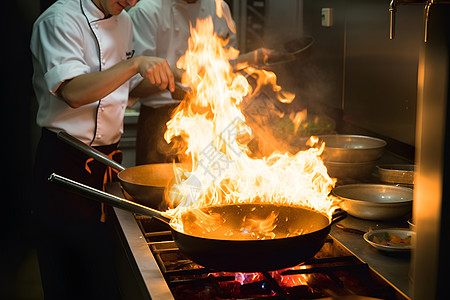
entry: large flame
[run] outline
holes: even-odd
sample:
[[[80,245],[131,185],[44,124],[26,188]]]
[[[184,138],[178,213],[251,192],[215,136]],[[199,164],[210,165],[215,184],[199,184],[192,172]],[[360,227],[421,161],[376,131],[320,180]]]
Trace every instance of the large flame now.
[[[178,205],[164,213],[173,218],[170,224],[183,233],[183,223],[179,216],[187,210],[213,205],[244,203],[275,203],[307,207],[330,215],[333,204],[328,195],[336,182],[327,175],[327,170],[320,158],[324,145],[313,147],[295,154],[275,152],[268,156],[257,159],[250,157],[247,142],[252,133],[251,128],[246,124],[244,115],[241,111],[240,106],[244,99],[250,98],[262,84],[271,86],[273,91],[277,93],[281,102],[291,102],[294,96],[283,92],[276,82],[275,73],[261,70],[254,78],[258,78],[258,86],[254,91],[243,73],[235,72],[228,61],[238,58],[238,50],[226,46],[227,42],[215,35],[211,18],[197,20],[196,28],[191,28],[191,35],[187,52],[177,63],[177,67],[185,70],[181,83],[190,87],[190,92],[176,109],[171,120],[167,124],[165,139],[169,142],[177,136],[182,136],[187,145],[186,155],[189,159],[191,168],[187,169],[177,167],[175,180],[169,188],[170,199]],[[246,220],[246,226],[255,228],[258,236],[270,237],[274,215],[266,220]],[[259,72],[252,68],[246,68],[247,75]],[[300,114],[291,118],[301,118]]]

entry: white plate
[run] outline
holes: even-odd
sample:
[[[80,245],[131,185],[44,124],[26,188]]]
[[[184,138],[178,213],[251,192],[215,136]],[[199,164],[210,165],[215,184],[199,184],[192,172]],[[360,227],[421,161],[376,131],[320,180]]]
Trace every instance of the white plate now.
[[[385,235],[390,233],[398,236],[403,239],[409,237],[413,237],[414,232],[407,229],[400,229],[394,228],[392,229],[383,229],[375,230],[365,233],[363,237],[364,237],[365,241],[377,249],[384,251],[393,252],[406,252],[411,251],[412,247],[411,243],[406,243],[392,244],[384,245],[374,242],[373,240],[375,236],[381,241],[386,240]]]

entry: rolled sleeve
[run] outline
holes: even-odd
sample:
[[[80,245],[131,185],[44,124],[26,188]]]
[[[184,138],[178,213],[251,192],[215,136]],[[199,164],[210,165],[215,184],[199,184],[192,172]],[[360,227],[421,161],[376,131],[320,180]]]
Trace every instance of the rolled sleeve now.
[[[39,62],[45,82],[48,91],[54,94],[62,82],[75,77],[79,75],[89,73],[93,71],[84,58],[90,55],[97,55],[94,53],[86,53],[85,40],[84,40],[86,32],[81,29],[77,23],[69,19],[65,19],[54,16],[46,19],[39,23],[39,24],[31,44],[31,50]]]
[[[79,63],[73,62],[67,62],[67,63],[55,66],[45,73],[44,77],[47,85],[48,90],[54,95],[56,95],[56,92],[63,81],[71,79],[80,75],[84,74],[89,73],[90,70],[88,66]]]

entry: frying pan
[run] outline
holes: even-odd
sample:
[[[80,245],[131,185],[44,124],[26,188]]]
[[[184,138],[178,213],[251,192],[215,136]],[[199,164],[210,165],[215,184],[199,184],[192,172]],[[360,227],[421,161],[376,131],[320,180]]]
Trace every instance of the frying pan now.
[[[269,56],[268,60],[262,65],[258,67],[262,68],[269,68],[277,65],[284,64],[291,62],[295,60],[298,60],[308,55],[310,49],[314,42],[314,40],[312,37],[306,36],[283,43],[283,44],[281,49],[276,49],[276,54]]]
[[[58,138],[92,158],[120,172],[117,176],[127,199],[131,199],[140,204],[157,209],[164,209],[163,197],[165,188],[174,176],[174,165],[171,163],[165,163],[141,165],[129,168],[124,167],[96,149],[80,141],[66,132],[62,131],[57,134]]]
[[[296,60],[300,60],[306,57],[310,54],[310,50],[315,40],[311,37],[307,36],[308,37],[303,37],[283,43],[281,47],[273,49],[273,53],[261,64],[250,64],[251,67],[258,69],[264,69],[268,70],[279,65],[283,65],[292,62]],[[234,64],[232,63],[234,71],[242,71],[246,69],[249,65],[243,64]],[[249,74],[244,73],[247,77]]]
[[[295,266],[313,257],[322,247],[333,223],[337,222],[346,216],[345,211],[336,212],[332,219],[323,214],[304,207],[272,204],[230,204],[197,208],[193,208],[182,213],[183,233],[171,226],[172,236],[180,251],[200,265],[218,271],[243,272],[258,272],[276,270]],[[90,187],[53,173],[48,179],[73,192],[95,200],[139,214],[154,217],[168,224],[170,219],[164,216],[161,212]],[[254,218],[263,219],[274,213],[279,213],[276,222],[276,228],[272,231],[277,235],[272,239],[252,239],[250,232],[257,232],[247,224],[243,223],[243,219],[250,220]],[[222,223],[209,230],[205,224],[198,224],[196,214],[200,211],[207,214],[217,214]],[[249,223],[258,227],[262,222]],[[290,237],[288,233],[294,233]]]

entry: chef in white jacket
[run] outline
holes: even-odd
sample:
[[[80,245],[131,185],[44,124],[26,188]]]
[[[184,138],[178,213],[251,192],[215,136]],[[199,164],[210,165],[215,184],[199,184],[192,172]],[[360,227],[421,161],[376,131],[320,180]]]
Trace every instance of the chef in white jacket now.
[[[162,58],[133,55],[132,38],[132,22],[124,9],[128,6],[134,6],[138,0],[58,0],[40,15],[34,24],[30,44],[34,71],[33,84],[39,106],[36,120],[42,131],[36,154],[34,172],[33,216],[36,222],[32,232],[37,234],[36,245],[45,299],[121,299],[117,280],[113,247],[107,235],[107,210],[94,200],[72,194],[47,181],[50,173],[56,173],[101,190],[105,181],[114,180],[107,177],[106,166],[91,160],[79,151],[67,145],[56,137],[58,132],[65,131],[87,144],[118,161],[122,159],[117,148],[123,129],[123,118],[131,90],[138,87],[149,92],[160,89],[174,90],[174,76],[167,62]]]
[[[141,0],[128,11],[134,25],[133,45],[137,55],[147,55],[165,58],[179,81],[182,75],[175,68],[176,62],[188,50],[188,40],[190,36],[190,23],[194,28],[198,19],[212,18],[215,33],[224,39],[229,39],[228,46],[236,48],[237,37],[234,29],[235,25],[231,17],[230,9],[225,1],[220,1],[223,14],[220,18],[216,15],[216,0]],[[170,119],[171,113],[181,100],[173,99],[170,91],[161,91],[148,97],[140,97],[140,112],[137,131],[136,161],[137,165],[153,163],[170,162],[177,159],[177,147],[173,143],[167,144],[163,137],[166,128],[166,124]],[[258,49],[242,56],[240,60],[247,60],[256,56]]]

